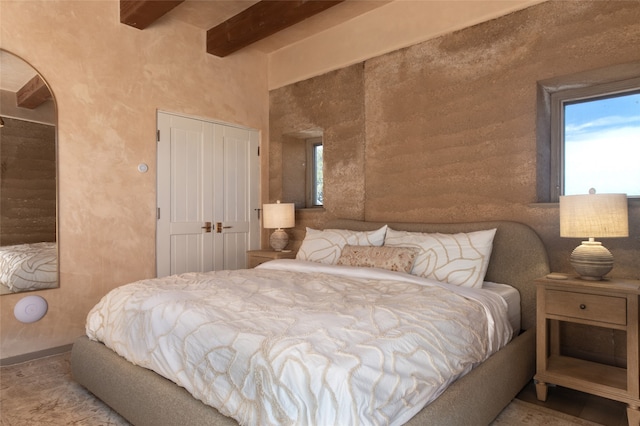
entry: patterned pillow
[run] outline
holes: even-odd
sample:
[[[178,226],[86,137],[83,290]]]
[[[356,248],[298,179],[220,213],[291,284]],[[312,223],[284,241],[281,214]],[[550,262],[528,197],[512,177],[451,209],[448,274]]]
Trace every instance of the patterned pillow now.
[[[343,247],[347,245],[368,246],[382,246],[384,242],[387,226],[385,225],[377,230],[371,231],[356,231],[337,229],[316,230],[311,228],[306,227],[306,234],[301,246],[295,259],[311,261],[328,264],[336,264],[341,254]]]
[[[343,249],[340,257],[337,262],[338,265],[342,265],[380,268],[395,271],[410,273],[417,255],[419,253],[419,249],[411,247],[396,247],[374,246],[358,246],[346,245]]]
[[[396,247],[413,247],[421,249],[414,263],[411,274],[466,287],[481,287],[487,270],[496,229],[494,229],[465,233],[449,234],[408,232],[388,229],[385,241],[385,246]]]

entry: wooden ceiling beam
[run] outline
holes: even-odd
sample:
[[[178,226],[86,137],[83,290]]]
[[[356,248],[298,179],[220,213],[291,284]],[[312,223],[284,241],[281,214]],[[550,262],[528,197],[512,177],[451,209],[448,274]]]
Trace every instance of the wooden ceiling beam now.
[[[18,107],[34,109],[46,101],[52,98],[51,92],[46,84],[38,74],[31,79],[21,88],[16,93],[16,102]]]
[[[262,0],[222,23],[212,28],[207,31],[207,52],[220,57],[226,56],[286,28],[340,3],[345,0],[291,0],[287,1],[277,0]]]
[[[185,0],[120,0],[120,22],[124,24],[143,30],[161,17],[184,1]]]

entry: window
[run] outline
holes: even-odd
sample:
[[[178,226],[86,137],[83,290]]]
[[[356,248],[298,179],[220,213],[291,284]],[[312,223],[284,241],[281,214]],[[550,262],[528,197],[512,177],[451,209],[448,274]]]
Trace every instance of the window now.
[[[323,130],[315,128],[298,131],[282,135],[282,199],[295,204],[296,209],[313,208],[320,208],[324,206],[323,175],[324,158],[323,153]]]
[[[307,169],[307,207],[319,207],[323,206],[323,146],[321,137],[306,140],[307,146]]]
[[[539,84],[538,114],[538,199],[543,202],[557,202],[560,195],[585,194],[593,187],[597,193],[625,193],[630,197],[640,197],[640,136],[640,80],[637,76],[637,66],[623,66],[625,65],[548,80]]]
[[[563,158],[564,174],[563,195],[585,194],[593,187],[600,193],[625,193],[631,196],[640,196],[640,90],[633,92],[564,102],[563,114],[564,118]]]

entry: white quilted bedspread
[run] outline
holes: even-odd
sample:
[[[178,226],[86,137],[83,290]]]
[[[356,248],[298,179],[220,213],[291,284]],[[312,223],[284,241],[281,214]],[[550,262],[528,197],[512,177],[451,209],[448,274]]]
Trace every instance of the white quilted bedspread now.
[[[455,287],[404,274],[373,269],[321,265],[292,260],[266,262],[259,269],[185,274],[159,279],[144,280],[117,288],[105,296],[91,311],[87,320],[87,334],[92,339],[100,341],[133,363],[153,370],[187,389],[192,395],[245,425],[369,425],[405,423],[425,405],[436,398],[449,384],[508,342],[512,333],[506,314],[506,305],[500,297],[485,291]]]

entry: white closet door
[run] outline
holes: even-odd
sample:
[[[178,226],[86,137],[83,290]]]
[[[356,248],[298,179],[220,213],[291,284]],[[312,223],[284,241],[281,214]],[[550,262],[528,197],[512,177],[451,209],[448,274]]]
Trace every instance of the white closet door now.
[[[221,229],[222,237],[216,240],[214,248],[215,269],[240,269],[246,267],[246,254],[247,250],[260,248],[259,193],[259,181],[258,132],[227,126],[222,128],[223,134],[223,148],[220,156],[222,163],[222,178],[214,190],[218,195],[221,191],[224,203],[214,203],[214,214],[216,218],[216,227]]]
[[[221,269],[236,269],[246,267],[246,250],[259,248],[259,181],[258,136],[257,131],[159,112],[158,117],[158,170],[157,276],[163,276],[186,272],[205,271]]]

